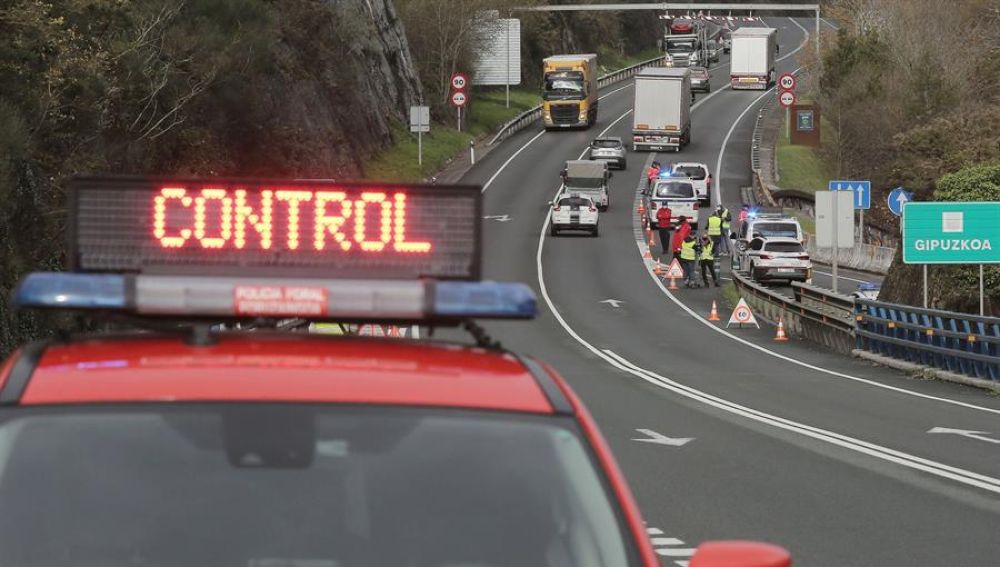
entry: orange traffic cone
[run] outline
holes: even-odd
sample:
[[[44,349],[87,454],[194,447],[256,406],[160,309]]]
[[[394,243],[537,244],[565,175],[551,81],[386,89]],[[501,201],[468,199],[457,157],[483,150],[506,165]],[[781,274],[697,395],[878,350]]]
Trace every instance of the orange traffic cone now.
[[[659,259],[657,259],[653,271],[655,276],[661,277],[663,274],[663,267]]]
[[[645,260],[651,260],[653,259],[651,255],[650,249],[647,247],[642,257]]]
[[[720,318],[718,314],[716,301],[714,299],[713,301],[710,313],[708,317],[708,321],[720,321]]]
[[[784,330],[783,317],[779,319],[779,324],[778,324],[776,336],[774,340],[777,341],[787,341],[788,339],[786,335]]]
[[[641,201],[638,208],[638,211],[639,215],[644,215],[645,213],[645,208],[643,203]]]
[[[676,284],[676,278],[674,277],[669,277],[670,282],[668,288],[666,289],[675,290],[679,289]]]

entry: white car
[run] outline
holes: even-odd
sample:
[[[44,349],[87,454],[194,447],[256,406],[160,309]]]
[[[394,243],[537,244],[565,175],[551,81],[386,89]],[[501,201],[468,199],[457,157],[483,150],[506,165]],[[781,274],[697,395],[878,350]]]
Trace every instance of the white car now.
[[[674,163],[670,169],[672,178],[684,178],[690,180],[701,202],[702,206],[708,206],[711,201],[711,190],[713,178],[707,165],[703,163],[691,162]]]
[[[676,226],[680,216],[686,217],[688,222],[696,228],[699,217],[700,201],[695,192],[694,186],[690,180],[681,178],[660,178],[655,181],[648,197],[647,215],[650,226],[654,229],[658,229],[657,216],[658,209],[665,205],[671,209],[671,226]]]
[[[793,238],[781,237],[767,239],[761,238],[753,239],[744,253],[746,257],[744,262],[753,280],[758,281],[779,280],[811,282],[812,278],[812,264],[808,253],[801,242]]]
[[[590,232],[595,237],[599,235],[599,214],[598,207],[591,198],[577,194],[562,193],[551,205],[550,222],[550,234],[555,237],[559,232],[570,230]]]

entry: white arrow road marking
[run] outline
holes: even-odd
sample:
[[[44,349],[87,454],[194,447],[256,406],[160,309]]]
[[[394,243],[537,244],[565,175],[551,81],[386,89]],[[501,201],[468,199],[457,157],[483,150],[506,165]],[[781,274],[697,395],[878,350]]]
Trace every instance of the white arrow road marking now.
[[[930,434],[953,434],[988,442],[998,444],[1000,444],[1000,438],[984,437],[993,433],[981,431],[956,429],[940,427],[934,427],[926,432]]]
[[[689,558],[695,554],[695,548],[687,547],[684,541],[680,539],[672,537],[663,537],[663,531],[657,528],[646,528],[651,537],[651,542],[655,551],[659,556],[674,558]],[[688,561],[679,559],[672,561],[680,567],[688,567]]]
[[[671,438],[649,429],[636,429],[636,431],[648,436],[648,438],[634,438],[633,441],[646,442],[671,446],[682,446],[694,440],[694,438]]]
[[[510,216],[506,214],[502,215],[488,215],[483,217],[484,220],[495,220],[501,222],[507,222],[512,220]]]
[[[611,298],[598,302],[601,303],[607,304],[614,308],[619,308],[625,301],[614,299],[609,299]]]

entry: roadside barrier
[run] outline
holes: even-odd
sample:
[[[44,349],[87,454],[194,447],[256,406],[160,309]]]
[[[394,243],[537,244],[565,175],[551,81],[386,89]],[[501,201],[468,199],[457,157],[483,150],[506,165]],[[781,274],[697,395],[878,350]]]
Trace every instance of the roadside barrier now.
[[[837,258],[840,265],[871,272],[884,274],[888,272],[894,258],[897,249],[867,244],[856,243],[855,247],[840,249]],[[833,263],[833,249],[827,248],[817,248],[813,238],[807,242],[807,249],[812,259],[827,264]]]
[[[856,333],[856,348],[902,360],[980,379],[1000,382],[1000,318],[986,317],[858,299],[855,303]]]
[[[766,319],[773,322],[780,322],[784,332],[805,338],[845,354],[850,354],[855,347],[854,322],[851,316],[852,310],[835,309],[829,306],[816,306],[782,294],[767,288],[748,278],[746,274],[734,270],[731,274],[736,288],[752,307]],[[811,286],[793,285],[796,290],[807,286],[807,295],[828,295],[827,303],[832,306],[838,301],[851,302],[851,298],[832,294]]]
[[[540,104],[518,115],[503,125],[489,142],[491,146],[540,119],[542,112],[542,105]],[[656,57],[636,64],[604,75],[598,78],[598,87],[603,87],[631,77],[638,73],[642,68],[657,66],[661,66],[665,58],[661,55]]]

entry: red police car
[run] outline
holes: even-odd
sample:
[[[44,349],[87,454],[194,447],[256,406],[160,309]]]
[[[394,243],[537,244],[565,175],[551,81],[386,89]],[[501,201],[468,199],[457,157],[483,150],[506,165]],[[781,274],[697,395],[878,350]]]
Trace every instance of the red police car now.
[[[363,186],[238,180],[158,180],[132,178],[82,180],[73,187],[69,272],[28,274],[14,294],[17,307],[83,310],[96,317],[129,318],[144,331],[53,339],[23,346],[0,369],[0,558],[9,565],[331,567],[357,565],[455,566],[460,565],[659,565],[632,497],[592,419],[553,368],[499,348],[471,320],[482,318],[528,319],[537,311],[533,292],[524,285],[479,281],[479,224],[461,219],[481,206],[478,189]],[[292,332],[223,332],[217,323],[288,317],[314,321],[393,321],[435,326],[463,324],[474,331],[472,344],[330,336]],[[691,567],[790,565],[786,551],[750,541],[705,543],[691,560]]]

